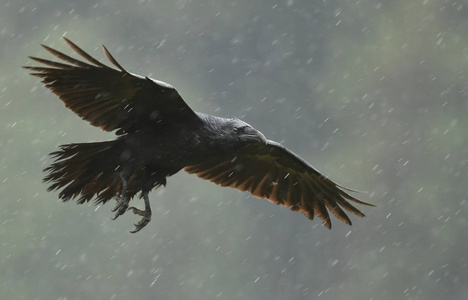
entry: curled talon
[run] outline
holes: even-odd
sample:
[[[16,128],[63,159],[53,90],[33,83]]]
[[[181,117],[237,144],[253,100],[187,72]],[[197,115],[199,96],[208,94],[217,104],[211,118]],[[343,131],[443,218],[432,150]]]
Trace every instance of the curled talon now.
[[[113,218],[111,219],[113,220],[117,219],[120,215],[122,215],[126,212],[129,205],[129,203],[130,199],[127,197],[115,196],[114,198],[118,201],[116,205],[112,210],[112,212],[116,212]]]
[[[127,209],[132,210],[134,214],[135,214],[139,215],[143,217],[138,223],[134,224],[136,228],[132,231],[129,232],[134,233],[135,233],[139,231],[143,228],[151,221],[151,217],[152,213],[151,210],[148,196],[148,192],[144,191],[143,195],[145,206],[145,210],[141,210],[135,207],[131,207]]]
[[[128,204],[127,204],[120,206],[120,207],[116,212],[113,218],[111,219],[113,220],[117,219],[120,216],[124,214],[127,210]],[[114,209],[113,211],[115,211]]]
[[[132,231],[129,232],[134,233],[135,233],[139,231],[147,225],[151,220],[151,212],[146,212],[139,210],[140,211],[144,213],[146,213],[145,214],[141,220],[137,223],[133,225],[135,225],[135,229]]]

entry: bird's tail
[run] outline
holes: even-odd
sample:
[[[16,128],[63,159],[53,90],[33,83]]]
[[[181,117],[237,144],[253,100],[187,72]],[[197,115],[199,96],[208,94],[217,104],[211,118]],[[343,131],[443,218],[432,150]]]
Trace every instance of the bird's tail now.
[[[63,189],[59,194],[59,198],[65,201],[78,197],[77,202],[81,204],[90,200],[96,195],[95,203],[105,202],[111,199],[121,191],[121,182],[118,171],[119,165],[118,151],[116,151],[117,141],[104,141],[106,142],[84,143],[78,143],[61,145],[60,150],[50,154],[55,160],[50,166],[44,169],[46,175],[43,181],[52,183],[48,188],[48,191]]]

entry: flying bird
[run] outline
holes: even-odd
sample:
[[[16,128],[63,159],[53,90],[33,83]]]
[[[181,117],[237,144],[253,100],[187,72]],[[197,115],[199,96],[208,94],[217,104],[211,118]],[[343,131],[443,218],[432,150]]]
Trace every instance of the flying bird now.
[[[94,200],[95,204],[105,203],[113,199],[118,200],[113,210],[115,219],[129,210],[142,217],[131,232],[138,232],[151,221],[151,208],[148,194],[151,190],[165,185],[168,177],[182,170],[225,187],[230,187],[249,192],[256,197],[267,199],[274,203],[288,207],[293,211],[300,211],[312,220],[316,216],[320,217],[326,227],[331,228],[330,212],[340,220],[351,225],[351,221],[344,210],[363,218],[363,213],[349,202],[373,206],[350,195],[354,191],[337,184],[322,174],[303,159],[279,143],[266,139],[262,133],[238,118],[223,118],[193,111],[173,86],[161,81],[130,73],[119,64],[103,45],[103,50],[107,58],[116,68],[109,67],[91,56],[65,37],[65,41],[83,60],[79,60],[46,46],[41,45],[60,61],[55,61],[34,57],[29,58],[43,65],[23,67],[32,71],[31,75],[40,77],[42,81],[69,109],[92,125],[116,134],[117,139],[109,141],[61,145],[59,150],[50,154],[55,161],[45,169],[44,182],[50,183],[48,191],[61,190],[58,197],[64,201],[74,199],[80,204]],[[135,194],[144,200],[144,210],[128,206]]]

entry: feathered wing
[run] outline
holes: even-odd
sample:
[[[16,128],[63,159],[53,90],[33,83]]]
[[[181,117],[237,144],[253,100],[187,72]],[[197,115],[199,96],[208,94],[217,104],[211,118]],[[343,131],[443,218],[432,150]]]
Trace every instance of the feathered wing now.
[[[215,157],[198,164],[184,168],[187,173],[194,173],[199,177],[223,186],[235,188],[241,191],[248,191],[258,198],[265,198],[276,204],[288,207],[294,211],[301,211],[310,219],[319,216],[327,227],[332,228],[328,210],[332,212],[339,220],[351,225],[351,221],[344,210],[363,217],[363,213],[352,205],[350,201],[365,205],[374,206],[353,197],[346,192],[347,189],[335,183],[321,174],[301,158],[280,144],[269,140],[267,144],[257,143],[249,144],[243,147],[233,157]]]
[[[68,45],[87,62],[81,61],[66,55],[58,51],[43,45],[46,50],[62,61],[59,62],[33,57],[29,58],[44,65],[39,67],[35,66],[24,66],[33,71],[31,75],[42,78],[42,82],[63,101],[66,106],[86,121],[107,131],[113,131],[117,129],[127,132],[138,129],[139,125],[165,121],[176,122],[180,120],[187,122],[199,122],[198,117],[184,101],[175,88],[166,83],[126,72],[103,45],[103,50],[110,62],[116,66],[118,70],[107,66],[92,57],[66,38],[64,38]]]

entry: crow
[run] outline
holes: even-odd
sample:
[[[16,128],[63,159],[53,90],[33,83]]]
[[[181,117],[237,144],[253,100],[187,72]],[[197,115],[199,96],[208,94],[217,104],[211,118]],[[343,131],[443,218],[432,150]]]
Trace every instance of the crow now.
[[[192,111],[174,87],[164,82],[130,73],[119,64],[106,48],[102,46],[106,57],[117,68],[112,68],[98,61],[69,40],[64,37],[65,42],[84,60],[79,60],[44,45],[41,46],[61,61],[55,61],[34,57],[29,58],[42,66],[23,66],[31,71],[31,75],[41,78],[43,83],[73,112],[91,124],[109,132],[115,131],[117,139],[109,141],[61,145],[59,150],[50,154],[55,161],[45,169],[44,182],[49,183],[48,191],[61,190],[58,197],[64,201],[74,199],[81,204],[94,199],[95,204],[105,203],[112,199],[118,200],[113,210],[115,219],[129,210],[142,217],[131,232],[138,232],[150,222],[152,214],[148,195],[151,190],[166,185],[168,177],[182,170],[225,187],[230,187],[249,192],[256,197],[265,198],[276,204],[288,207],[293,211],[300,211],[312,220],[316,216],[320,217],[326,227],[331,228],[330,212],[340,220],[351,225],[351,221],[344,211],[345,210],[363,218],[363,213],[349,202],[373,206],[350,195],[354,191],[337,184],[322,174],[303,159],[279,143],[266,139],[262,133],[240,119],[219,117]],[[144,200],[145,210],[129,207],[129,202],[136,194]]]

